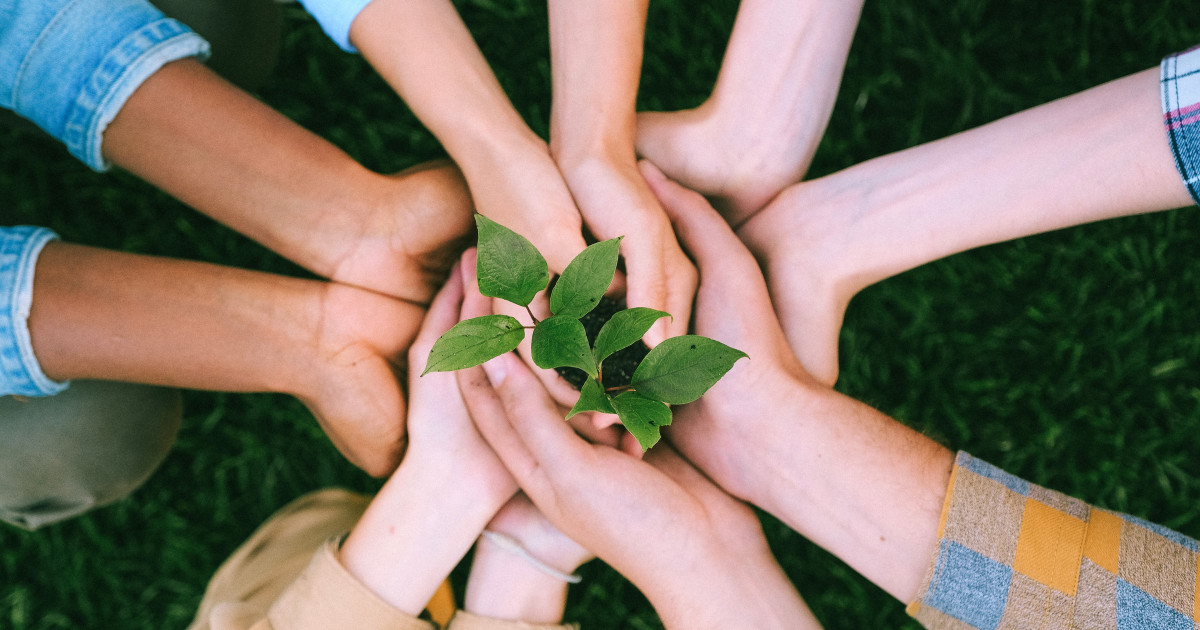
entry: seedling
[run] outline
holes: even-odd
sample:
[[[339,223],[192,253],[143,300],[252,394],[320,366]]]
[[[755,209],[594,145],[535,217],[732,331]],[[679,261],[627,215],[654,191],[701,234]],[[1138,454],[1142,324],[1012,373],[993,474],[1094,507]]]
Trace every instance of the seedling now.
[[[612,282],[617,266],[620,237],[596,243],[582,251],[564,270],[550,293],[551,316],[539,321],[528,306],[536,295],[548,287],[550,278],[546,260],[526,238],[477,213],[478,242],[477,277],[480,292],[485,296],[503,299],[525,308],[532,323],[524,324],[509,315],[494,314],[461,321],[441,336],[433,345],[424,373],[467,369],[513,350],[524,340],[527,329],[532,329],[531,350],[533,363],[544,369],[572,367],[587,373],[579,398],[566,418],[585,411],[615,413],[645,451],[660,440],[660,428],[672,423],[670,404],[691,403],[714,385],[745,353],[714,340],[694,334],[668,338],[651,350],[634,370],[629,384],[606,388],[603,384],[603,361],[614,353],[640,341],[652,325],[668,313],[640,306],[618,311],[604,324],[590,345],[581,319],[597,305]]]

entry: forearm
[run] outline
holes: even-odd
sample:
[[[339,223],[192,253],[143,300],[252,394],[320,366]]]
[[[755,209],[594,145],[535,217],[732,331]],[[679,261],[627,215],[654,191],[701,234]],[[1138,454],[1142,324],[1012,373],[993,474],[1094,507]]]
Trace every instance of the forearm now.
[[[476,171],[493,167],[500,151],[541,144],[512,106],[474,40],[449,0],[373,0],[351,24],[350,40],[442,144],[471,182]]]
[[[345,252],[319,236],[326,233],[340,234],[346,230],[330,229],[333,222],[355,220],[363,206],[373,201],[382,177],[363,168],[345,153],[224,80],[196,61],[184,60],[166,65],[143,83],[113,120],[104,136],[103,149],[105,157],[193,207],[318,274],[329,277]]]
[[[658,585],[639,585],[659,614],[665,628],[676,629],[742,627],[763,629],[796,630],[820,629],[820,625],[772,555],[761,535],[758,540],[739,540],[705,550],[698,549],[686,575],[700,576],[694,584],[685,585],[686,580],[677,580],[680,591],[675,593]]]
[[[485,539],[481,539],[474,552],[463,608],[470,613],[496,619],[515,620],[543,624],[560,623],[565,607],[569,583],[541,571],[525,560]],[[535,558],[540,556],[536,550],[528,550]]]
[[[780,393],[782,419],[771,426],[778,428],[758,437],[750,466],[756,479],[750,499],[902,601],[909,601],[915,595],[936,546],[938,523],[954,454],[913,430],[856,401],[835,392],[818,388],[797,397]]]
[[[771,151],[759,150],[771,155],[792,153],[797,148],[787,145],[802,144],[805,155],[803,165],[807,167],[829,121],[863,4],[862,0],[744,0],[740,5],[732,33],[712,95],[705,105],[718,118],[742,122],[743,132],[752,134],[756,145],[782,145]],[[760,129],[756,121],[772,121],[770,128]]]
[[[623,0],[599,3],[551,0],[549,4],[550,37],[553,85],[550,148],[559,165],[567,171],[585,161],[598,158],[632,165],[635,159],[634,146],[636,96],[640,77],[644,34],[648,0]]]
[[[43,251],[36,267],[29,327],[33,348],[45,373],[55,380],[82,378],[118,380],[201,389],[301,393],[302,372],[313,363],[305,353],[313,348],[320,283],[200,263],[120,253],[63,243],[49,243]]]
[[[388,603],[409,614],[418,615],[441,583],[472,546],[488,522],[513,492],[510,481],[503,479],[492,483],[485,474],[474,474],[471,462],[454,462],[445,457],[435,462],[414,453],[401,466],[380,492],[342,546],[341,559],[347,570]]]
[[[818,181],[813,189],[780,202],[807,205],[789,210],[797,221],[832,221],[835,274],[856,290],[913,267],[971,248],[1092,221],[1178,207],[1192,202],[1177,173],[1163,127],[1156,70],[1148,70],[935,142],[872,160]],[[800,216],[814,208],[812,201],[819,204],[813,217]]]

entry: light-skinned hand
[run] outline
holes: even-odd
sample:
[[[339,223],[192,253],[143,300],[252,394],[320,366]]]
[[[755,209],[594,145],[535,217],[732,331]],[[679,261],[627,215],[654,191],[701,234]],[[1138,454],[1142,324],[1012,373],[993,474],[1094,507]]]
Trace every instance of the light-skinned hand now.
[[[745,505],[726,494],[664,444],[650,451],[644,460],[611,447],[587,442],[563,421],[564,409],[555,404],[537,379],[517,357],[510,353],[459,374],[459,383],[469,410],[479,429],[528,496],[551,523],[619,571],[645,593],[668,628],[714,628],[736,626],[796,628],[817,625],[771,555],[755,514]]]

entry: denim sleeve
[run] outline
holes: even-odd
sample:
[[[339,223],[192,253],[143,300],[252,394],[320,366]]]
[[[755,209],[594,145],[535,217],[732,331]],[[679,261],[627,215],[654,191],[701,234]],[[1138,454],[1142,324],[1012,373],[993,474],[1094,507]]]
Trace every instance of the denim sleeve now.
[[[57,239],[57,235],[47,229],[24,226],[12,227],[0,227],[0,395],[46,396],[58,393],[67,387],[66,383],[54,382],[43,373],[33,352],[27,321],[32,303],[33,277],[38,256],[47,242]]]
[[[1194,200],[1200,204],[1200,46],[1163,58],[1161,65],[1161,98],[1165,126],[1178,171]]]
[[[369,4],[372,0],[299,0],[306,10],[314,17],[328,36],[342,49],[349,52],[358,52],[349,40],[349,31],[352,23],[359,13]]]
[[[32,121],[65,144],[71,153],[97,171],[108,167],[101,154],[102,135],[106,127],[140,84],[165,64],[186,57],[207,57],[209,44],[178,21],[167,18],[145,0],[9,0],[0,4],[0,105]]]

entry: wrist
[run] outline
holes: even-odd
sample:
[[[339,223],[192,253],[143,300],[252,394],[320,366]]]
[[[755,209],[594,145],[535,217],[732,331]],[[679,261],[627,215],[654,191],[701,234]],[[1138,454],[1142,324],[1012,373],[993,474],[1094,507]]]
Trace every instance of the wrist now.
[[[560,623],[565,606],[569,583],[544,571],[485,537],[480,537],[475,549],[463,607],[470,613],[498,619],[514,620],[544,624]],[[535,549],[526,548],[535,558],[546,557]],[[571,572],[575,567],[553,567],[558,571]],[[526,541],[517,541],[523,545]]]
[[[635,168],[637,159],[634,144],[637,119],[631,114],[627,119],[605,123],[600,122],[571,126],[570,121],[552,117],[549,147],[551,155],[568,178],[570,172],[586,168],[591,164],[600,163]]]
[[[415,455],[406,459],[381,490],[345,541],[340,552],[341,561],[348,571],[388,603],[409,614],[418,615],[440,584],[467,552],[504,499],[496,499],[487,487],[461,475],[447,474],[446,467]]]

